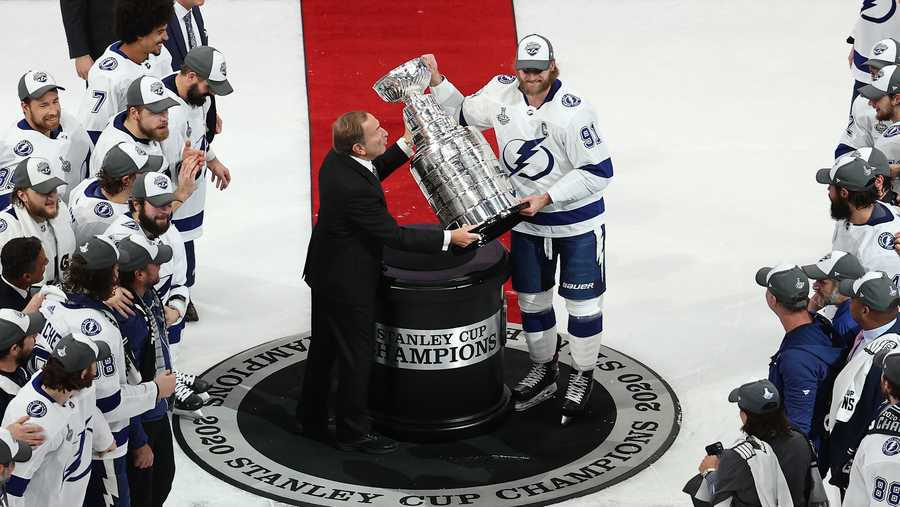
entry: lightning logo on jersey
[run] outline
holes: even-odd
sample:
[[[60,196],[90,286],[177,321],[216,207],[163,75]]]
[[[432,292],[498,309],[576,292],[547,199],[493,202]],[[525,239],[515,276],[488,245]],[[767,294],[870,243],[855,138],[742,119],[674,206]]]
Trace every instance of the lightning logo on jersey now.
[[[536,181],[550,173],[554,167],[554,158],[551,152],[544,146],[540,146],[546,137],[530,140],[515,139],[506,144],[503,151],[503,161],[510,174]],[[538,171],[532,175],[521,171],[530,166],[535,167]]]

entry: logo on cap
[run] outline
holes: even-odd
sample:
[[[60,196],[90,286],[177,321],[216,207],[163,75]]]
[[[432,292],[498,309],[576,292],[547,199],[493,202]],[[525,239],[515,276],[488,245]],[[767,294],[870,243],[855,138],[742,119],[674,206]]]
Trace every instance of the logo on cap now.
[[[770,391],[769,391],[767,387],[764,387],[764,391],[763,396],[766,400],[770,400],[774,397],[774,393]]]
[[[804,286],[805,285],[801,278],[797,277],[795,285],[795,288],[800,289],[802,289]]]
[[[100,62],[99,67],[102,70],[110,71],[115,69],[118,65],[117,60],[113,57],[109,57]]]
[[[224,63],[223,61],[222,64],[220,66],[220,71],[223,76],[227,76],[226,65],[225,61]]]
[[[142,148],[140,146],[134,145],[134,148],[137,154],[144,156],[147,155],[147,152]]]
[[[14,149],[14,153],[19,156],[24,157],[30,155],[33,151],[33,145],[27,140],[21,140],[15,145]]]
[[[63,346],[59,348],[58,348],[56,352],[59,357],[65,357],[66,355],[66,348],[67,347]]]
[[[155,94],[161,96],[163,95],[163,85],[159,82],[155,82],[150,85],[150,91]]]
[[[81,327],[82,333],[88,336],[94,336],[100,333],[101,328],[99,323],[95,320],[91,318],[83,320]]]
[[[33,80],[37,82],[41,82],[42,83],[47,81],[47,74],[43,72],[37,72],[33,74]]]
[[[46,175],[50,175],[51,174],[51,170],[49,164],[43,161],[38,163],[37,167],[37,171],[42,174]]]
[[[154,184],[158,187],[164,190],[168,188],[168,184],[167,180],[165,176],[157,176],[154,180]]]
[[[531,56],[533,56],[537,54],[541,47],[540,43],[534,42],[528,42],[525,47],[525,51]]]
[[[878,43],[873,49],[873,54],[877,56],[882,54],[882,53],[888,49],[887,45],[883,43]]]
[[[87,253],[89,249],[89,245],[90,244],[86,243],[79,248],[79,249],[81,253]]]

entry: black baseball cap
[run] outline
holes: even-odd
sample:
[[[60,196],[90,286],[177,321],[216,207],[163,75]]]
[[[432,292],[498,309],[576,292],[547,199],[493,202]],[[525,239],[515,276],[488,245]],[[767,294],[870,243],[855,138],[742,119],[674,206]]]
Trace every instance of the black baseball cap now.
[[[744,384],[739,387],[732,390],[728,397],[728,401],[732,403],[737,403],[739,407],[745,412],[759,415],[769,413],[778,409],[781,405],[781,399],[777,388],[768,380],[762,379],[756,381]]]

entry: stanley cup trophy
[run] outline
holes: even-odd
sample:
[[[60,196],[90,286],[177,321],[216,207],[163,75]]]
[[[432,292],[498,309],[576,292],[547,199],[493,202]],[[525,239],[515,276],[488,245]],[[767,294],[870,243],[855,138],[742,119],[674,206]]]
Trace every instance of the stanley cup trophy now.
[[[477,246],[484,245],[515,226],[522,218],[518,211],[527,205],[518,203],[507,172],[503,169],[490,146],[481,133],[473,127],[463,127],[440,107],[432,95],[424,94],[432,73],[421,58],[416,58],[394,69],[374,84],[373,89],[386,102],[404,102],[403,117],[406,128],[411,132],[416,150],[411,162],[411,172],[420,189],[445,229],[453,229],[465,225],[476,225],[472,232],[481,234],[482,238]]]

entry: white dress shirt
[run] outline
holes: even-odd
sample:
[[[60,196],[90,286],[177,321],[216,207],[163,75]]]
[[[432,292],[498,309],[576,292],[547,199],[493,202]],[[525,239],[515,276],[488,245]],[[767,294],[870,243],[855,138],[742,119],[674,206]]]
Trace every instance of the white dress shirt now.
[[[179,25],[183,38],[185,44],[185,48],[189,51],[191,49],[184,19],[186,15],[190,14],[195,41],[198,46],[202,44],[196,20],[191,10],[187,9],[177,1],[174,1],[175,14],[179,21]],[[175,72],[179,71],[181,69],[173,69]]]

